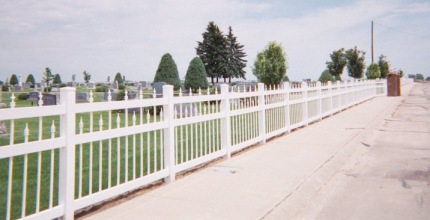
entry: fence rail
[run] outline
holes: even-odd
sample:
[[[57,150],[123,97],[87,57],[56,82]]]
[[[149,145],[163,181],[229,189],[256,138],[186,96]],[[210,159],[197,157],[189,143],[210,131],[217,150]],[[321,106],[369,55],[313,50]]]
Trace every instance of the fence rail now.
[[[55,106],[46,106],[15,108],[15,98],[12,93],[10,104],[11,108],[0,110],[0,119],[8,129],[8,135],[0,138],[0,217],[6,219],[51,219],[61,217],[72,220],[75,211],[92,205],[160,180],[168,182],[174,181],[177,173],[221,157],[231,158],[231,154],[257,143],[263,143],[270,138],[321,119],[349,107],[377,96],[386,94],[386,81],[369,81],[365,80],[333,83],[286,83],[281,86],[265,88],[262,83],[255,87],[229,91],[228,85],[223,85],[213,94],[191,93],[174,96],[172,86],[163,86],[163,98],[143,98],[142,93],[134,100],[117,101],[94,103],[91,96],[89,103],[75,103],[75,88],[61,88],[60,93],[60,104]]]

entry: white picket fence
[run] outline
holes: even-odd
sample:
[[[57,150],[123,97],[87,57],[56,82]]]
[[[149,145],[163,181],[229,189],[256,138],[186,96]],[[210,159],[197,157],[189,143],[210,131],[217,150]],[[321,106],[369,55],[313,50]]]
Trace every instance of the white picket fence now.
[[[173,87],[168,85],[163,87],[163,98],[144,98],[141,91],[137,99],[120,101],[92,102],[92,96],[89,103],[75,103],[75,88],[61,88],[60,93],[60,104],[55,106],[45,106],[16,108],[13,94],[9,109],[0,109],[0,120],[7,125],[9,135],[0,139],[0,182],[0,219],[52,219],[60,217],[72,219],[76,211],[112,198],[163,179],[167,182],[174,181],[177,173],[221,157],[229,158],[235,152],[310,123],[377,96],[386,95],[386,81],[369,81],[365,80],[322,84],[318,82],[312,83],[286,83],[276,88],[266,88],[261,84],[254,88],[240,88],[236,91],[230,91],[227,85],[220,85],[220,94],[216,89],[214,94],[181,94],[174,96]]]

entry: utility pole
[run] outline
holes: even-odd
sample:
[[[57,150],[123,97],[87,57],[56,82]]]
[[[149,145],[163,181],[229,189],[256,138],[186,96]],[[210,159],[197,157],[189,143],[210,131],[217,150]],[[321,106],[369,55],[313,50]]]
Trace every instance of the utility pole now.
[[[374,23],[372,19],[371,26],[371,58],[373,64],[374,62]]]

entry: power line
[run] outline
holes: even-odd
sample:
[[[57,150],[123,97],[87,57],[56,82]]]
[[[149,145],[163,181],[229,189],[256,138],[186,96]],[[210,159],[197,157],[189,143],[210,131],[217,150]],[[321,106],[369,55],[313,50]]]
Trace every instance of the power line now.
[[[403,34],[415,37],[424,38],[429,38],[426,36],[418,35],[410,32],[399,30],[399,29],[387,26],[380,23],[374,22],[374,24],[376,24],[392,31],[398,32]]]

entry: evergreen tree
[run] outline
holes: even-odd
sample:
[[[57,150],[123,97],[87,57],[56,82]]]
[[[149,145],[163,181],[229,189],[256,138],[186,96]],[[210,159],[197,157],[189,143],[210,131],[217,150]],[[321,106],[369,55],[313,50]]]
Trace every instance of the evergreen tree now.
[[[165,82],[168,84],[173,85],[175,90],[180,88],[181,86],[181,82],[180,82],[178,70],[175,62],[172,57],[169,53],[165,53],[162,57],[157,70],[154,78],[154,82]]]
[[[199,57],[194,57],[196,58],[193,58],[189,65],[185,78],[185,88],[190,89],[192,89],[195,93],[199,88],[206,89],[208,86],[207,76],[206,71],[204,65],[202,61]]]
[[[35,85],[35,80],[33,75],[31,74],[30,74],[27,76],[26,83],[30,83],[31,85]]]
[[[15,75],[17,74],[12,74],[12,75],[9,82],[11,85],[15,85],[19,84],[19,80],[17,76]]]
[[[228,54],[227,47],[227,39],[219,29],[219,28],[215,23],[211,21],[208,25],[205,32],[203,34],[203,42],[198,42],[198,46],[196,49],[197,54],[201,59],[204,63],[207,74],[211,79],[213,85],[215,78],[218,83],[218,79],[224,75],[227,71]]]
[[[72,81],[75,82],[76,78],[76,74],[73,74],[72,77]]]
[[[264,51],[258,53],[257,56],[255,63],[254,61],[253,74],[256,76],[258,80],[267,85],[277,85],[283,80],[286,75],[287,69],[288,67],[286,54],[283,49],[281,44],[274,42],[269,42]]]
[[[375,79],[380,78],[381,74],[380,73],[379,65],[375,63],[370,64],[367,68],[366,73],[367,80],[368,79]]]
[[[123,79],[121,73],[119,72],[117,73],[116,74],[114,79],[114,83],[116,81],[119,83],[117,84],[122,84],[123,83]]]
[[[43,80],[46,84],[49,87],[53,78],[53,76],[49,67],[46,67],[45,70]]]
[[[334,76],[336,80],[341,80],[341,76],[345,67],[347,63],[347,61],[345,53],[344,48],[341,48],[341,49],[333,51],[330,55],[331,61],[328,61],[326,62],[327,68],[330,74]]]
[[[353,47],[355,48],[350,50],[346,51],[346,57],[348,62],[347,66],[348,72],[350,77],[352,77],[356,79],[361,78],[363,78],[363,73],[366,66],[365,63],[365,52],[358,50],[357,51],[357,47]]]
[[[61,84],[62,82],[60,75],[58,73],[54,76],[53,81],[53,83],[56,84]]]
[[[225,83],[227,77],[229,79],[229,83],[231,83],[231,79],[232,77],[237,78],[241,78],[246,79],[245,77],[245,73],[246,73],[244,69],[246,67],[246,63],[247,61],[243,59],[246,55],[246,53],[242,51],[244,46],[240,44],[237,42],[237,38],[233,35],[231,26],[230,25],[228,35],[226,36],[227,42],[227,53],[228,51],[227,58],[227,69],[225,73],[223,74],[224,80]]]
[[[320,76],[318,80],[319,81],[323,83],[330,81],[334,81],[335,77],[332,75],[328,69],[327,69],[323,71]]]
[[[388,73],[389,73],[389,63],[386,59],[386,55],[385,57],[382,53],[381,56],[380,55],[378,63],[380,72],[380,78],[384,78],[384,79],[386,78]]]

